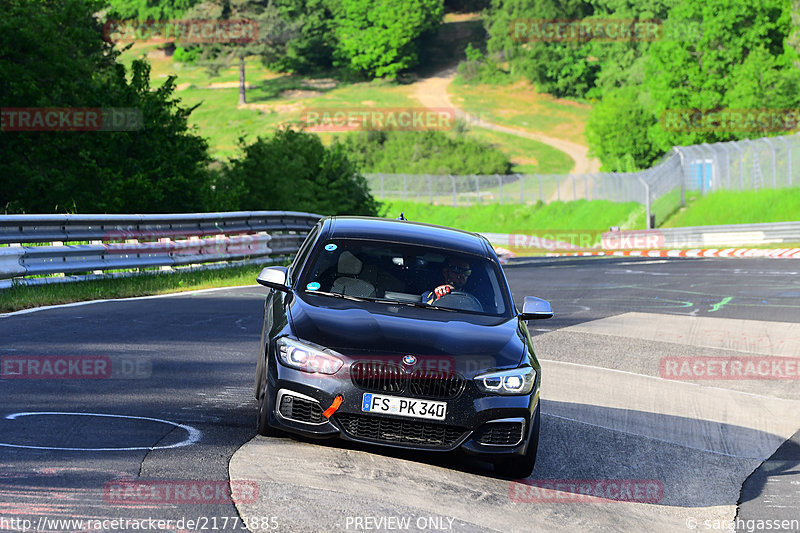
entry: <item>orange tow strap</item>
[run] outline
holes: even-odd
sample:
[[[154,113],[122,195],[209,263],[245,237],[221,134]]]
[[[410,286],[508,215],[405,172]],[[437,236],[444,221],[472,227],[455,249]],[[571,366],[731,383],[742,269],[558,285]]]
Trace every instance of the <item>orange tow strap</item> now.
[[[338,409],[341,405],[343,401],[343,397],[341,395],[337,395],[329,408],[325,410],[323,414],[326,418],[330,418]]]

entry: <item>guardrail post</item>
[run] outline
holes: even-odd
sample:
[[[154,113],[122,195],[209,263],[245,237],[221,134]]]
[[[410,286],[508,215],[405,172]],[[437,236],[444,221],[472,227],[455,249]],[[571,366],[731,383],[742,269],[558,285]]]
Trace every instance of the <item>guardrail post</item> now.
[[[542,175],[540,174],[536,174],[539,178],[539,201],[544,202],[544,188],[542,184]]]
[[[791,186],[791,144],[787,141],[785,137],[781,136],[776,138],[780,140],[785,144],[787,151],[787,183],[790,188]]]
[[[502,206],[503,200],[503,188],[502,181],[499,175],[495,174],[498,183],[500,199],[500,203]]]
[[[650,186],[641,176],[637,176],[637,178],[644,187],[645,191],[646,218],[646,229],[652,229],[651,218],[651,211],[650,190]]]
[[[21,260],[25,253],[25,249],[19,246],[0,247],[0,279],[7,279],[19,276],[24,276],[28,270],[21,264]]]
[[[777,157],[777,151],[775,145],[767,138],[761,139],[769,146],[772,152],[772,159],[773,181],[773,188],[777,188],[777,163],[776,165]]]

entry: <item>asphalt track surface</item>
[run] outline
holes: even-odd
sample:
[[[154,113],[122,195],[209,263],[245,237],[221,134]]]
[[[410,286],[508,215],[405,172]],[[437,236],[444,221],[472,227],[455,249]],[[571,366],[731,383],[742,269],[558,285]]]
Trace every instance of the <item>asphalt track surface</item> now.
[[[797,380],[737,379],[663,379],[664,358],[695,357],[788,359],[800,353],[800,261],[768,259],[679,259],[583,258],[519,262],[505,268],[518,305],[526,294],[551,300],[556,318],[529,323],[543,368],[542,431],[536,468],[530,480],[514,481],[496,477],[490,465],[459,455],[422,454],[329,441],[318,443],[289,438],[256,438],[253,381],[265,290],[257,286],[55,308],[0,317],[0,358],[80,357],[110,364],[111,370],[94,379],[31,379],[4,373],[0,382],[0,531],[122,531],[135,529],[154,531],[244,531],[242,517],[257,531],[730,531],[738,517],[738,531],[756,530],[757,520],[800,520],[800,392]],[[246,490],[236,504],[217,489],[231,480]],[[585,486],[603,491],[604,499],[582,497]],[[121,519],[127,522],[55,523],[68,520]],[[798,531],[798,523],[782,528],[770,523],[769,531]]]

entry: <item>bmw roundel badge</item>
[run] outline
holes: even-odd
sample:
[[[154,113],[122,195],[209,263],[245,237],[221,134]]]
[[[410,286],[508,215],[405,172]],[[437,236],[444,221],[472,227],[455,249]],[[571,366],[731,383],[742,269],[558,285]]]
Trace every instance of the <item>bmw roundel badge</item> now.
[[[407,355],[403,357],[403,362],[405,365],[412,366],[417,363],[417,359],[415,356],[411,355]]]

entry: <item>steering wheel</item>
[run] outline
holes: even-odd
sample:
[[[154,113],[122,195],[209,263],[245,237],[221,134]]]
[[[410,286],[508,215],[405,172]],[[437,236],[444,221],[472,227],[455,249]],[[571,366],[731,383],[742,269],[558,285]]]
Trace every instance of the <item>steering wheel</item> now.
[[[484,310],[482,305],[478,299],[473,295],[467,292],[459,291],[452,291],[440,298],[436,301],[435,305],[452,309],[483,312]]]

